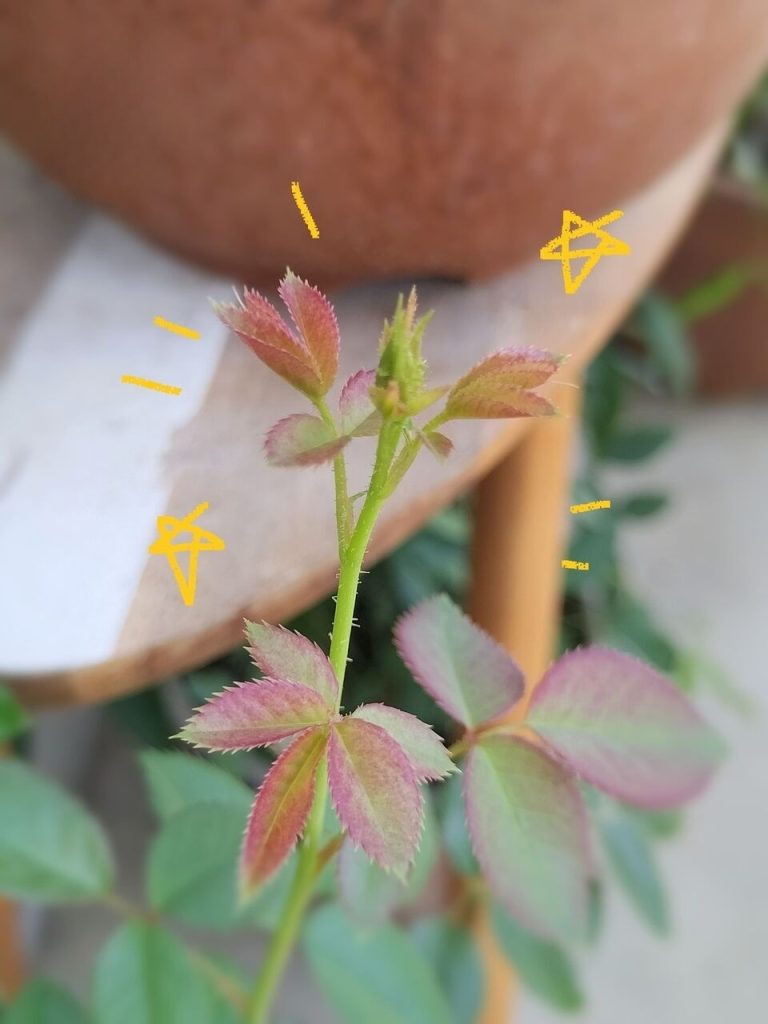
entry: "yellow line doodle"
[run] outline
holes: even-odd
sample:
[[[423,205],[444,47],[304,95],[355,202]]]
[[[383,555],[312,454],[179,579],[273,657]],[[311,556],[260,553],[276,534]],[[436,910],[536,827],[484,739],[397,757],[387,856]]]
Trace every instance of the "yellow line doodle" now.
[[[161,328],[191,339],[199,339],[201,336],[199,331],[195,330],[173,322],[169,321],[164,318],[159,316],[155,316],[152,323]]]
[[[570,560],[561,560],[561,567],[567,569],[572,569],[582,571],[588,571],[590,567],[590,563],[586,562],[581,562]]]
[[[148,549],[150,554],[160,554],[166,556],[184,602],[188,606],[194,605],[197,577],[198,558],[201,551],[218,551],[226,549],[224,541],[216,535],[191,523],[208,508],[208,502],[199,504],[195,509],[182,519],[169,516],[159,516],[157,520],[158,536]],[[188,575],[185,577],[177,555],[185,552],[189,553]],[[183,543],[174,543],[174,539],[182,532],[191,533],[191,540]]]
[[[577,514],[602,509],[611,508],[611,500],[599,500],[587,503],[570,505],[570,514]]]
[[[127,384],[132,384],[172,395],[181,395],[182,388],[149,379],[124,374],[121,378],[121,382]]]
[[[320,235],[319,231],[304,198],[298,181],[291,182],[291,189],[294,199],[312,238],[317,239]]]
[[[563,210],[561,234],[540,249],[540,260],[557,260],[561,262],[565,293],[574,294],[589,275],[602,256],[612,255],[627,255],[630,251],[628,244],[603,230],[604,226],[623,216],[623,211],[615,210],[591,223],[570,210]],[[570,241],[592,233],[598,240],[596,247],[580,249],[570,249]],[[575,278],[571,275],[571,260],[585,257],[586,262]]]

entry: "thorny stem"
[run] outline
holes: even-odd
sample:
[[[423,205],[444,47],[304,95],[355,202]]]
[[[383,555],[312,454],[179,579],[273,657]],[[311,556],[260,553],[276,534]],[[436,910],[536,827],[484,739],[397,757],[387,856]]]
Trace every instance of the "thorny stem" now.
[[[350,534],[349,505],[343,456],[337,456],[334,462],[340,567],[329,659],[339,682],[339,696],[337,710],[341,707],[342,693],[354,615],[356,597],[363,560],[374,527],[384,501],[389,473],[403,428],[402,419],[385,422],[380,433],[374,466],[368,490],[357,521]],[[314,804],[299,853],[296,871],[279,926],[273,937],[251,995],[247,1019],[250,1024],[266,1024],[279,982],[296,941],[302,920],[310,899],[317,874],[318,860],[323,848],[323,829],[327,800],[327,764],[324,759],[318,771]],[[316,405],[326,422],[334,423],[331,415],[323,402]]]
[[[333,467],[335,487],[335,500],[338,546],[340,561],[348,542],[351,529],[350,517],[351,513],[351,506],[348,494],[345,457],[343,450],[333,459]],[[316,407],[325,423],[335,430],[336,426],[334,419],[324,399],[320,398],[315,401]]]

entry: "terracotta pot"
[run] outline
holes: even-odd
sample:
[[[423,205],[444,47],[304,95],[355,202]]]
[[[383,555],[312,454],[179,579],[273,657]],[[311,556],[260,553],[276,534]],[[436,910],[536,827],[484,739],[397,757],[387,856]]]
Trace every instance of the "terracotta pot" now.
[[[662,289],[677,298],[730,267],[749,267],[755,278],[730,302],[717,311],[698,320],[692,327],[692,337],[697,350],[697,389],[704,395],[720,397],[768,392],[768,337],[765,332],[768,321],[768,204],[751,192],[729,181],[719,180],[700,208],[688,231],[659,279]]]
[[[763,0],[652,0],[624,4],[611,0],[431,0],[210,0],[206,3],[112,1],[0,0],[0,125],[58,179],[151,235],[208,265],[255,282],[274,279],[288,263],[321,284],[384,276],[443,276],[462,279],[494,274],[533,254],[558,231],[563,207],[595,217],[630,195],[681,154],[739,100],[768,56],[768,4]],[[312,240],[293,202],[289,183],[298,178],[321,233]]]
[[[163,0],[141,5],[133,0],[0,0],[0,126],[60,181],[172,247],[228,274],[269,283],[289,264],[324,287],[343,281],[390,276],[473,278],[494,274],[533,254],[558,231],[563,208],[598,216],[639,189],[682,154],[737,102],[768,57],[768,4],[757,0],[693,0],[625,2],[590,0],[217,0],[194,4]],[[298,178],[320,230],[320,240],[311,239],[294,205],[289,183]],[[498,1024],[506,1017],[504,971],[494,967],[496,983],[483,1020]],[[483,947],[487,965],[499,963],[486,935]]]

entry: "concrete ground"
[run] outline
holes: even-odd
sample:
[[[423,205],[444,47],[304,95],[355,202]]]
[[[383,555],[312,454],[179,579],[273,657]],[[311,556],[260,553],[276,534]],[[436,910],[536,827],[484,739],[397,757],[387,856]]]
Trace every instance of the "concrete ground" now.
[[[768,861],[768,678],[766,650],[768,631],[768,529],[768,402],[659,411],[665,421],[675,418],[679,431],[676,441],[647,466],[611,476],[611,489],[660,488],[672,496],[671,509],[658,519],[643,521],[625,531],[625,554],[635,588],[679,641],[723,665],[734,684],[752,698],[755,709],[741,718],[710,697],[702,702],[732,746],[731,756],[711,789],[692,810],[683,836],[662,849],[662,863],[673,900],[675,928],[672,938],[663,942],[649,935],[615,892],[610,895],[604,939],[582,964],[590,1006],[577,1020],[586,1024],[722,1024],[723,1020],[746,1024],[768,1020],[768,905],[764,878]],[[151,821],[130,755],[110,731],[100,731],[91,794],[119,849],[126,889],[138,893],[141,887],[140,864]],[[82,990],[86,985],[92,952],[111,927],[110,917],[100,911],[77,909],[52,915],[44,922],[38,968]],[[295,970],[283,1005],[302,1024],[329,1024],[333,1018],[324,1013],[301,972]],[[552,1024],[561,1018],[524,995],[517,1024]],[[242,949],[244,961],[256,962],[258,948]]]

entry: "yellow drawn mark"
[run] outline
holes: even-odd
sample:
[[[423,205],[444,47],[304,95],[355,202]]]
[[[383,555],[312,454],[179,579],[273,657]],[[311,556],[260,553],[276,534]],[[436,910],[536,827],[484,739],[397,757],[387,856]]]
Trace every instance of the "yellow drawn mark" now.
[[[124,375],[120,378],[122,383],[131,384],[173,395],[181,395],[182,388],[144,378],[128,375]]]
[[[154,324],[159,327],[191,339],[199,339],[201,335],[199,331],[177,324],[159,316],[155,316],[153,320]]]
[[[587,503],[570,505],[570,513],[573,514],[588,512],[599,509],[611,508],[611,500],[599,500]]]
[[[291,189],[294,199],[312,238],[315,239],[319,238],[320,234],[315,222],[302,194],[298,180],[291,183]]]
[[[561,262],[564,285],[566,294],[574,294],[594,268],[602,256],[615,255],[627,255],[630,251],[628,244],[604,231],[603,227],[622,216],[624,211],[616,210],[592,222],[587,221],[571,211],[565,209],[563,213],[561,234],[540,249],[540,260],[557,260]],[[596,247],[582,249],[570,249],[570,241],[592,233],[599,240]],[[575,278],[571,275],[571,260],[585,258],[586,262]]]
[[[581,562],[570,560],[561,560],[561,567],[567,569],[572,569],[582,571],[588,571],[590,567],[590,563],[586,562]]]
[[[188,606],[194,604],[197,578],[198,557],[201,551],[217,551],[225,549],[225,543],[216,535],[191,523],[208,508],[208,502],[199,505],[181,520],[171,516],[161,516],[157,517],[158,536],[148,549],[149,553],[165,555],[180,591],[184,603]],[[177,555],[185,552],[189,553],[188,573],[185,577]],[[191,540],[183,543],[173,543],[175,538],[182,532],[191,533]]]

